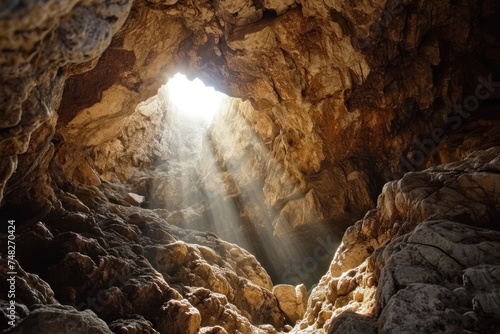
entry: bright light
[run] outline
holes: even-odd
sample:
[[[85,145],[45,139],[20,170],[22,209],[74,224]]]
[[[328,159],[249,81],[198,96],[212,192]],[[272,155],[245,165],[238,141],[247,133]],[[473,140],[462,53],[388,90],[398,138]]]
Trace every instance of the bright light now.
[[[214,116],[221,106],[221,104],[225,95],[217,91],[212,87],[206,87],[201,80],[197,78],[191,82],[183,75],[178,73],[167,82],[167,89],[170,100],[174,106],[181,115],[188,117],[194,120],[204,120],[210,123]]]

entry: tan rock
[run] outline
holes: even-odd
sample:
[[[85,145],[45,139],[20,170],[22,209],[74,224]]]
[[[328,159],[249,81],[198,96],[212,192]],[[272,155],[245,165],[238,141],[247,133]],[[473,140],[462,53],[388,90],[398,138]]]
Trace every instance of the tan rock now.
[[[307,304],[307,290],[303,284],[295,287],[291,285],[280,284],[273,287],[273,293],[278,300],[280,309],[286,314],[288,318],[293,324],[303,317]]]
[[[277,280],[299,279],[311,286],[330,261],[339,234],[373,207],[384,182],[401,178],[385,186],[374,210],[348,229],[330,267],[310,296],[306,313],[293,332],[438,332],[494,332],[498,325],[498,232],[499,192],[498,171],[498,127],[496,113],[497,85],[476,78],[498,70],[497,4],[493,2],[407,1],[227,1],[110,1],[47,1],[12,2],[0,9],[0,203],[3,217],[17,219],[19,325],[10,332],[82,332],[139,331],[175,333],[274,333],[285,328],[285,318],[272,291],[272,278],[253,255],[239,246],[219,239],[214,232],[255,252]],[[193,131],[173,116],[161,85],[176,71],[200,78],[233,96],[208,132]],[[155,211],[127,204],[126,193],[146,194]],[[287,288],[296,300],[295,318],[300,318],[305,293]],[[490,93],[473,114],[463,113],[480,99],[478,93]],[[179,160],[194,156],[206,157],[212,155],[211,163]],[[445,161],[450,164],[413,172]],[[1,238],[1,249],[7,249],[7,239]]]
[[[322,279],[311,295],[304,319],[292,330],[298,334],[317,327],[329,328],[331,333],[369,326],[369,331],[375,331],[377,321],[379,330],[433,333],[443,327],[447,331],[472,330],[476,326],[487,331],[497,325],[490,317],[495,314],[498,279],[494,277],[500,262],[498,246],[498,233],[481,227],[490,227],[495,223],[494,212],[498,212],[497,204],[500,193],[497,189],[500,180],[495,171],[500,169],[498,162],[499,147],[495,147],[488,150],[475,152],[465,160],[432,168],[416,173],[408,173],[401,180],[387,184],[379,198],[378,207],[347,231],[330,267],[330,271]],[[333,309],[332,319],[325,322],[323,311]],[[487,204],[480,199],[487,192],[492,201]],[[484,295],[481,291],[487,283],[490,287]],[[477,320],[471,322],[470,316]]]
[[[145,201],[145,197],[134,193],[127,193],[127,196],[125,200],[131,204],[131,205],[138,206],[144,202]]]

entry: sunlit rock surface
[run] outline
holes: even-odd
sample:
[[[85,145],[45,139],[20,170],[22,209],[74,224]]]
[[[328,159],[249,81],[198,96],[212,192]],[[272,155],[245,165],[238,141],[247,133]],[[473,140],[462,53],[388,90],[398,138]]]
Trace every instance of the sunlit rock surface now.
[[[499,234],[498,128],[500,7],[497,2],[397,1],[328,2],[312,0],[216,1],[160,0],[34,1],[8,1],[0,5],[0,212],[3,227],[9,219],[16,219],[16,327],[7,330],[7,262],[1,260],[1,330],[11,333],[52,332],[91,333],[273,333],[290,331],[308,333],[494,332],[499,325]],[[161,85],[178,71],[200,79],[235,98],[227,101],[212,125],[189,123],[175,114]],[[4,233],[0,239],[2,259],[6,258],[7,239]]]
[[[305,312],[307,303],[307,292],[306,288],[303,284],[296,286],[282,284],[280,285],[276,285],[273,289],[273,294],[277,297],[280,307],[293,324],[302,318]]]

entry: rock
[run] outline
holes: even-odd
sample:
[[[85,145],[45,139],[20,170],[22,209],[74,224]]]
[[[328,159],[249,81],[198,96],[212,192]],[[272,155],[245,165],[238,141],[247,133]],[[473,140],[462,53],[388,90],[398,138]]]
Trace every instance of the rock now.
[[[288,318],[292,323],[296,323],[300,319],[303,317],[307,304],[307,292],[306,287],[302,284],[296,287],[289,285],[280,284],[273,287],[273,293],[278,300],[280,309],[285,313]]]
[[[199,333],[202,334],[227,334],[227,331],[223,328],[219,326],[214,326],[216,327],[205,327],[201,328]]]
[[[115,6],[101,1],[90,4],[79,1],[56,10],[46,4],[7,8],[3,17],[5,36],[0,44],[4,82],[12,83],[5,86],[5,136],[0,188],[6,187],[11,205],[22,208],[24,194],[32,192],[34,212],[50,212],[51,183],[45,171],[60,168],[69,180],[97,187],[102,180],[135,183],[137,179],[149,177],[153,202],[143,206],[168,206],[168,211],[196,210],[202,202],[204,217],[189,218],[184,227],[197,228],[204,225],[218,205],[208,205],[198,188],[211,189],[203,167],[184,164],[166,171],[157,169],[159,161],[176,161],[176,145],[167,134],[178,134],[162,83],[178,70],[192,77],[198,76],[216,88],[242,100],[233,100],[214,124],[209,144],[217,157],[216,170],[233,167],[210,176],[221,179],[223,187],[212,196],[236,206],[241,215],[233,214],[238,228],[212,231],[253,251],[280,282],[288,268],[270,263],[290,263],[292,267],[301,267],[300,252],[316,247],[314,240],[325,235],[337,238],[375,204],[376,197],[387,180],[402,176],[401,172],[422,168],[439,142],[429,142],[438,131],[444,137],[454,125],[444,110],[464,101],[462,95],[475,94],[477,82],[460,78],[484,76],[491,61],[483,61],[496,39],[485,32],[493,29],[478,16],[489,16],[495,7],[488,3],[478,10],[476,2],[466,6],[437,2],[416,5],[419,13],[434,13],[421,19],[409,4],[365,3],[358,6],[304,1],[299,5],[293,1],[231,2],[220,0],[213,4],[170,1],[126,1]],[[44,35],[26,28],[39,10],[47,14],[39,23]],[[314,284],[329,260],[323,260],[305,280],[308,286]],[[276,246],[268,257],[256,244],[263,238]],[[495,122],[483,120],[483,107],[477,115],[484,127],[495,128]],[[479,141],[476,133],[466,140],[472,151]],[[454,146],[444,143],[440,151],[443,159]],[[492,144],[496,140],[492,129],[483,139]],[[290,244],[297,245],[297,252],[278,251]],[[184,200],[175,191],[186,182]],[[11,48],[20,52],[18,59],[11,58]],[[246,243],[242,242],[249,231],[254,231]],[[126,191],[150,195],[134,188]],[[473,47],[473,40],[486,47]],[[404,28],[412,33],[400,35]],[[445,53],[441,47],[450,42]],[[275,237],[263,237],[271,232]]]
[[[345,312],[332,320],[330,328],[328,334],[340,333],[353,334],[361,333],[372,334],[378,333],[376,324],[374,320],[369,317],[367,317],[355,313]]]
[[[17,261],[12,261],[10,262],[6,259],[2,259],[0,263],[2,270],[0,274],[0,278],[2,279],[2,288],[6,291],[10,290],[7,279],[11,277],[11,275],[6,274],[13,271],[8,267],[14,263],[16,275],[16,303],[30,308],[38,304],[50,304],[55,303],[54,292],[49,284],[37,275],[26,271],[23,268]],[[1,244],[7,249],[6,244],[2,242]]]
[[[56,305],[51,305],[39,306],[30,312],[30,314],[19,323],[19,325],[4,332],[7,333],[18,334],[39,332],[50,333],[69,333],[88,334],[92,333],[101,334],[111,334],[111,331],[103,320],[98,318],[92,311],[88,310],[80,312],[69,306]]]
[[[112,37],[122,26],[132,5],[132,1],[125,1],[119,4],[113,4],[100,1],[90,4],[81,1],[77,1],[54,7],[51,2],[42,4],[31,2],[25,6],[8,6],[2,12],[1,24],[3,33],[0,43],[0,75],[3,83],[0,88],[6,102],[3,107],[0,127],[4,130],[2,137],[2,151],[7,159],[2,159],[3,183],[11,176],[7,167],[17,162],[16,156],[29,150],[29,141],[36,138],[33,133],[44,123],[53,130],[55,123],[50,124],[61,98],[64,79],[64,68],[66,64],[87,62],[97,57],[109,46]],[[53,135],[50,130],[40,142],[32,143],[30,147],[39,148],[35,154],[29,156],[25,163],[30,166],[43,168],[43,157],[50,146],[50,139]],[[8,50],[17,50],[15,58]],[[32,29],[35,23],[38,29]],[[38,75],[29,75],[36,72]]]
[[[127,196],[125,200],[134,206],[139,206],[145,201],[145,197],[134,193],[127,193]]]
[[[197,309],[192,306],[187,300],[173,300],[166,303],[166,304],[162,309],[165,313],[165,317],[162,324],[160,324],[160,331],[163,333],[182,334],[180,333],[193,334],[198,333],[201,323],[201,316]]]
[[[141,316],[137,316],[131,319],[121,319],[115,320],[111,323],[109,325],[110,330],[114,333],[133,334],[137,334],[141,333],[148,334],[159,334],[159,332],[154,329],[152,323]]]
[[[298,333],[315,328],[323,328],[332,332],[351,331],[367,326],[367,331],[379,330],[390,333],[413,332],[432,333],[442,330],[449,332],[470,331],[492,331],[499,323],[495,320],[498,285],[497,268],[500,262],[499,233],[486,228],[496,229],[496,216],[499,211],[497,187],[500,183],[498,157],[499,147],[478,151],[462,161],[439,166],[416,173],[408,173],[401,180],[387,184],[379,198],[377,207],[347,231],[330,267],[329,271],[312,292],[304,319],[291,331]],[[486,203],[479,198],[487,192],[492,199]],[[324,320],[324,312],[331,312],[331,318]]]
[[[483,234],[492,232],[445,221],[429,221],[420,225],[402,241],[397,240],[388,245],[385,251],[391,252],[392,244],[399,243],[400,250],[390,256],[381,272],[381,282],[377,296],[379,301],[378,308],[382,310],[378,323],[384,331],[391,332],[399,331],[408,332],[420,331],[430,333],[443,328],[447,331],[476,330],[480,327],[487,328],[494,328],[495,324],[480,311],[476,309],[478,319],[484,319],[471,327],[466,327],[467,321],[462,315],[468,311],[475,309],[473,300],[481,296],[480,289],[468,284],[466,273],[470,273],[477,279],[481,279],[483,270],[494,272],[500,262],[498,240],[500,234],[494,233],[485,239]],[[412,267],[422,267],[424,263],[431,264],[430,268],[426,265],[427,271],[419,275],[414,272],[399,272],[399,268]],[[464,287],[470,297],[466,304],[460,302],[456,292],[457,285]],[[495,278],[490,284],[487,300],[494,301],[498,283]],[[486,314],[491,314],[496,307],[486,301]],[[402,255],[406,253],[421,255],[412,259]],[[397,316],[399,314],[413,314],[403,319]],[[408,258],[408,263],[401,261],[403,257]],[[462,279],[464,269],[465,273]]]
[[[477,82],[468,84],[459,80],[457,71],[474,78],[483,73],[470,59],[476,59],[479,48],[465,47],[472,40],[487,40],[477,35],[476,3],[465,7],[440,3],[418,4],[419,12],[434,13],[420,22],[407,4],[377,3],[355,6],[303,1],[300,6],[291,1],[236,2],[218,1],[212,5],[153,1],[153,5],[136,2],[133,13],[120,35],[92,69],[68,78],[63,96],[58,131],[65,140],[64,146],[87,146],[97,172],[109,181],[114,173],[123,182],[130,182],[148,169],[153,169],[151,180],[152,206],[175,212],[204,207],[202,217],[174,218],[178,226],[196,229],[209,224],[209,230],[254,252],[276,281],[291,283],[285,263],[294,268],[301,268],[301,250],[315,248],[315,239],[328,235],[336,239],[354,222],[375,206],[376,197],[385,182],[402,176],[403,172],[422,168],[440,141],[434,141],[433,133],[447,134],[451,123],[443,111],[462,101],[460,94],[474,94]],[[184,159],[198,151],[182,144],[190,141],[173,115],[165,89],[157,89],[179,68],[191,77],[199,76],[237,99],[232,99],[213,123],[208,144],[212,163],[175,163],[182,148]],[[220,202],[242,213],[229,218],[238,228],[231,229],[212,226]],[[309,286],[314,284],[330,259],[321,261],[304,281]],[[258,248],[258,241],[271,232],[274,236],[269,243],[277,246],[268,255]],[[464,57],[471,66],[458,66],[445,60]],[[159,170],[154,161],[170,161],[169,171]],[[420,38],[437,29],[444,31],[424,41]],[[89,101],[78,101],[82,90],[89,93]],[[441,44],[451,41],[449,53],[443,54]],[[282,252],[289,244],[297,245],[297,252]],[[403,36],[397,33],[404,28],[413,33]],[[486,140],[492,144],[496,138],[491,134]],[[163,36],[154,26],[163,26]],[[178,195],[181,186],[186,194]],[[433,105],[444,104],[434,111]]]
[[[14,333],[61,332],[269,333],[287,330],[286,317],[297,322],[291,332],[494,332],[498,326],[498,275],[499,157],[498,136],[498,6],[497,2],[399,1],[218,1],[86,1],[14,1],[0,7],[0,153],[0,218],[16,220],[17,327],[3,330]],[[163,84],[177,71],[200,79],[231,96],[210,128],[197,122],[186,124],[174,112]],[[273,290],[273,282],[315,285],[303,314],[305,287],[283,286]],[[5,288],[8,262],[1,261],[2,284]],[[8,238],[0,238],[1,250],[8,249]]]
[[[214,235],[200,232],[189,232],[167,224],[150,210],[110,203],[105,197],[123,189],[111,187],[104,192],[76,183],[73,200],[82,204],[73,208],[87,207],[88,213],[69,212],[65,209],[45,221],[28,227],[16,238],[19,249],[17,257],[30,273],[19,270],[17,293],[19,305],[28,305],[54,303],[54,291],[58,302],[73,306],[78,310],[90,309],[102,319],[114,319],[109,328],[122,331],[147,330],[152,333],[166,331],[197,332],[199,328],[222,326],[228,330],[235,329],[245,332],[274,333],[258,326],[270,323],[278,329],[285,325],[285,318],[272,291],[272,284],[269,276],[252,255],[235,245],[223,241]],[[19,308],[18,316],[23,318],[31,314]],[[223,310],[222,316],[214,316],[219,309]],[[104,204],[107,217],[97,212],[102,212]],[[68,228],[78,232],[68,232]]]
[[[292,6],[296,3],[294,0],[283,1],[271,0],[265,0],[263,3],[264,7],[268,10],[274,10],[276,13],[276,15],[281,15]]]
[[[272,285],[269,276],[259,266],[254,257],[239,248],[216,241],[219,245],[212,245],[210,241],[196,236],[195,241],[201,245],[190,245],[180,241],[164,247],[146,247],[146,255],[155,268],[164,275],[167,282],[181,283],[186,286],[203,287],[207,289],[198,291],[192,297],[188,298],[194,305],[203,304],[203,308],[213,312],[213,308],[222,309],[229,308],[231,313],[235,312],[233,307],[236,306],[238,311],[242,315],[233,315],[226,320],[215,318],[210,322],[210,326],[225,324],[226,328],[237,328],[240,321],[257,323],[270,323],[280,327],[284,325],[284,317],[275,298],[271,293]],[[222,301],[217,297],[213,297],[211,302],[204,300],[209,297],[193,297],[202,294],[207,294],[211,292],[227,296]],[[202,317],[213,317],[211,313],[202,312]],[[245,326],[251,327],[250,323]]]

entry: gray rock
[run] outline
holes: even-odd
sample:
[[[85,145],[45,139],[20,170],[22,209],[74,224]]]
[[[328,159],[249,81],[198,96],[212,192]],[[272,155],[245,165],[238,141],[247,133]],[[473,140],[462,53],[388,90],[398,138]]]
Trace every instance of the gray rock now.
[[[5,333],[12,334],[52,333],[57,334],[112,334],[106,323],[90,310],[78,311],[74,308],[69,306],[55,305],[40,305],[30,312],[27,317],[22,320],[17,326],[6,331]]]

